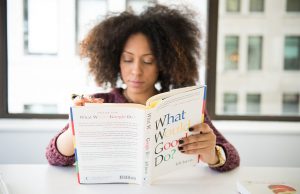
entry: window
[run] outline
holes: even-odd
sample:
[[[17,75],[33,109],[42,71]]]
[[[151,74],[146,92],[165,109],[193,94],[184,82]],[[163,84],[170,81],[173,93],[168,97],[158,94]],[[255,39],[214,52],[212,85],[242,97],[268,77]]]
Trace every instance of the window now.
[[[239,40],[238,36],[226,36],[225,39],[225,70],[235,70],[238,68],[239,56]]]
[[[226,11],[229,12],[240,12],[240,0],[226,0]]]
[[[247,94],[246,101],[247,99],[247,109],[246,107],[247,114],[259,114],[260,112],[261,97],[260,94]]]
[[[224,107],[223,109],[224,113],[229,114],[236,114],[237,112],[237,108],[238,98],[237,94],[233,93],[225,93],[224,96]]]
[[[264,0],[250,0],[250,8],[249,6],[250,12],[263,12],[264,10]]]
[[[210,1],[208,41],[207,60],[208,67],[207,72],[207,109],[213,119],[230,120],[264,120],[287,121],[300,121],[299,108],[299,93],[300,73],[299,58],[300,26],[299,24],[300,14],[295,14],[291,17],[287,17],[283,14],[278,14],[278,8],[282,7],[283,1],[272,1],[271,4],[260,1],[252,1],[253,4],[259,4],[263,6],[263,10],[268,10],[268,14],[263,17],[259,17],[255,14],[244,14],[238,17],[224,13],[228,6],[229,1]],[[288,101],[282,94],[298,94],[298,96]],[[250,8],[252,3],[248,0],[243,2],[249,3]],[[296,107],[290,108],[286,108],[292,104]]]
[[[300,12],[300,1],[298,0],[287,0],[286,5],[286,11],[289,12]]]
[[[92,93],[104,91],[103,89],[96,86],[91,76],[89,76],[86,65],[86,61],[82,61],[79,56],[79,44],[90,29],[104,18],[107,13],[114,13],[123,11],[127,9],[139,13],[148,5],[154,2],[150,0],[73,0],[69,1],[51,0],[0,0],[0,7],[0,107],[0,117],[25,118],[67,118],[68,108],[71,102],[71,94],[76,93]],[[207,1],[192,0],[187,2],[188,6],[193,8],[197,12],[201,13],[202,25],[204,32],[206,29],[206,15]],[[180,0],[169,2],[158,0],[157,3],[168,4],[183,4]],[[204,55],[201,60],[205,59]]]
[[[286,115],[293,114],[300,114],[299,109],[299,94],[286,93],[282,95],[284,96],[283,97],[282,104],[283,105],[282,110],[283,114],[288,114]]]
[[[284,69],[287,70],[300,70],[300,36],[287,36],[289,37],[285,37],[284,56]]]
[[[248,70],[260,70],[262,65],[261,66],[262,60],[262,37],[260,36],[251,36],[249,37],[248,38]]]
[[[26,54],[30,54],[41,55],[45,54],[52,55],[57,55],[58,49],[58,29],[59,27],[57,22],[58,18],[58,1],[38,0],[24,0],[24,22],[23,20],[24,28],[24,50]]]
[[[96,23],[101,21],[107,13],[108,11],[108,2],[105,0],[76,0],[76,30],[76,41],[78,42],[82,41],[84,37],[88,32]]]

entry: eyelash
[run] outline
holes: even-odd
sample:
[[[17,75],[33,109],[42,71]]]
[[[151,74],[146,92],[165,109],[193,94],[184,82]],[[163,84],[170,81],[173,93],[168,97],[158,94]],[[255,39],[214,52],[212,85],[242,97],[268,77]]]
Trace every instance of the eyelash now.
[[[124,63],[132,63],[134,61],[130,60],[123,60]],[[152,60],[151,62],[142,61],[144,62],[142,63],[149,65],[153,64]]]
[[[127,63],[131,63],[133,61],[131,60],[123,60],[123,62]]]
[[[144,64],[150,65],[154,63],[152,62],[145,62],[144,60]]]

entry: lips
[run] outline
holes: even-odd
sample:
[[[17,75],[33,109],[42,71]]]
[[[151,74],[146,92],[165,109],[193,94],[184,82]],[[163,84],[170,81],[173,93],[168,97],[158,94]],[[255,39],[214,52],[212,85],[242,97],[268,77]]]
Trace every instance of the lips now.
[[[145,83],[142,81],[134,80],[130,80],[129,83],[131,86],[136,88],[140,87]]]

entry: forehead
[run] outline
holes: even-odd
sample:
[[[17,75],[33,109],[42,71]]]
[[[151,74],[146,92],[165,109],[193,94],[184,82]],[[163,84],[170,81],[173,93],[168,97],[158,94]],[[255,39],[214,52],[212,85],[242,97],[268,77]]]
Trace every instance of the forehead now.
[[[144,34],[140,33],[136,33],[129,36],[124,46],[124,50],[129,51],[129,52],[133,51],[138,52],[136,51],[150,52],[151,54],[151,48],[149,39]]]

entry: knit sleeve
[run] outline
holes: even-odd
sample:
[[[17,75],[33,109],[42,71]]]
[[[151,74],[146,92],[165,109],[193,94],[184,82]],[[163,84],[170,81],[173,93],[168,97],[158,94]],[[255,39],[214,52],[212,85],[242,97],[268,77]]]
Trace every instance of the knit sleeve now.
[[[226,139],[215,127],[212,123],[209,117],[207,111],[205,114],[205,120],[204,122],[209,125],[211,129],[213,129],[214,132],[216,136],[216,144],[222,147],[224,151],[226,156],[226,160],[225,164],[219,167],[210,167],[214,170],[221,172],[229,171],[239,166],[240,164],[240,158],[238,153],[234,146],[229,142]]]
[[[65,156],[58,151],[56,143],[58,137],[64,132],[68,129],[69,125],[67,124],[56,136],[52,138],[47,148],[46,149],[46,157],[49,163],[49,164],[57,166],[66,166],[73,165],[75,161],[75,157],[74,155],[70,156]]]

